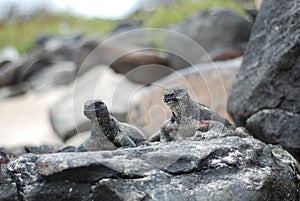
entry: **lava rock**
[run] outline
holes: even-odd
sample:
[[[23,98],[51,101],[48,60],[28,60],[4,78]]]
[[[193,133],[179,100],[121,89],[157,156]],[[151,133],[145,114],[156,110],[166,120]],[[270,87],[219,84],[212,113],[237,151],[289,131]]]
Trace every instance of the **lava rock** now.
[[[23,61],[19,64],[17,74],[17,78],[16,78],[18,82],[26,81],[29,77],[37,73],[45,68],[57,63],[69,61],[70,62],[74,62],[82,40],[81,36],[70,36],[66,37],[52,37],[46,40],[46,41],[36,48],[30,53],[27,56],[23,57]]]
[[[16,69],[16,64],[19,58],[19,54],[16,48],[11,47],[7,47],[0,50],[0,87],[8,85],[14,84],[16,80],[16,73],[17,67]]]
[[[127,54],[119,58],[109,66],[119,73],[125,74],[128,79],[135,82],[143,84],[150,84],[155,81],[169,74],[174,71],[170,66],[169,68],[168,62],[165,55],[159,54],[155,51],[143,50]]]
[[[75,58],[77,68],[79,69],[78,72],[80,76],[92,68],[102,63],[98,56],[91,56],[93,55],[95,55],[91,52],[94,50],[100,45],[102,40],[100,39],[94,38],[91,38],[84,40],[81,44],[76,56],[76,60]],[[90,54],[92,55],[90,56],[89,56]]]
[[[233,82],[241,64],[241,59],[235,59],[235,60],[211,63],[194,66],[176,71],[170,75],[155,82],[154,82],[152,86],[144,88],[137,92],[129,106],[129,111],[127,117],[127,122],[135,125],[142,129],[145,134],[149,137],[159,130],[162,125],[171,115],[169,108],[163,103],[162,96],[164,88],[171,85],[178,84],[184,85],[189,89],[191,97],[195,100],[210,107],[223,116],[230,119],[229,115],[226,111],[226,100]]]
[[[62,61],[64,62],[56,62],[50,65],[48,65],[37,72],[31,75],[26,78],[26,81],[30,87],[31,88],[36,90],[43,91],[47,89],[63,85],[66,85],[73,81],[74,81],[77,72],[77,68],[74,62],[66,61]]]
[[[276,200],[299,200],[299,192],[300,184],[299,175],[300,167],[296,160],[279,146],[267,145],[251,137],[242,138],[235,136],[217,137],[204,140],[189,139],[182,141],[175,141],[168,143],[152,143],[147,146],[135,148],[96,152],[70,153],[60,153],[41,155],[24,155],[21,160],[12,161],[8,165],[8,170],[14,180],[18,178],[23,178],[23,185],[21,189],[25,198],[35,199],[48,196],[46,199],[55,198],[61,200],[68,198],[76,200],[90,198],[97,200],[107,199],[112,200],[215,200]],[[26,165],[26,161],[30,162],[29,170],[23,169]]]
[[[300,114],[296,115],[279,109],[264,109],[256,113],[247,119],[246,123],[246,127],[251,129],[253,136],[259,138],[265,142],[275,144],[280,144],[284,147],[291,153],[294,153],[295,157],[300,161],[300,148],[299,150],[300,142],[300,135],[296,135],[300,132],[300,127],[295,125],[299,125],[300,119]]]
[[[16,80],[16,64],[12,63],[8,61],[4,61],[0,63],[0,87],[1,87],[14,84]]]
[[[128,79],[135,82],[145,84],[150,84],[154,81],[172,72],[172,68],[169,67],[167,59],[168,55],[162,52],[154,51],[153,49],[149,50],[150,46],[137,44],[136,40],[135,42],[130,43],[133,37],[125,35],[114,37],[108,39],[102,43],[98,40],[88,40],[83,43],[78,54],[77,65],[79,69],[79,75],[82,75],[90,69],[98,65],[106,65],[111,67],[114,71],[118,73],[125,74]],[[145,33],[141,33],[142,36]]]
[[[65,140],[71,137],[77,133],[91,129],[90,121],[83,115],[83,106],[86,100],[97,98],[97,99],[101,99],[106,102],[112,113],[119,121],[124,121],[127,111],[128,103],[131,97],[131,95],[140,85],[131,82],[123,76],[114,72],[108,66],[98,66],[93,68],[77,79],[74,85],[70,85],[68,92],[61,97],[50,109],[50,118],[52,126],[61,139]]]
[[[221,57],[217,55],[223,54],[223,56],[229,52],[237,54],[236,57],[241,55],[246,45],[250,35],[252,23],[232,10],[228,9],[213,9],[202,11],[190,17],[182,23],[174,27],[173,30],[184,35],[170,34],[166,39],[166,48],[170,53],[177,52],[169,57],[170,65],[177,69],[195,64],[203,63],[211,60],[211,57],[216,58]],[[189,36],[189,39],[185,38]]]
[[[6,165],[0,164],[0,200],[3,201],[18,201],[17,194],[17,190],[16,185],[7,173],[6,169]]]
[[[295,1],[283,1],[267,0],[263,2],[261,9],[253,26],[253,29],[240,72],[239,72],[231,90],[228,102],[228,109],[234,120],[238,126],[246,126],[247,130],[258,138],[267,142],[271,142],[275,144],[280,144],[290,151],[299,161],[300,139],[299,124],[299,120],[297,121],[300,111],[300,81],[299,77],[300,71],[300,13],[299,0]],[[263,116],[271,119],[262,120]],[[279,117],[283,119],[275,120],[275,117]]]
[[[83,39],[84,38],[80,35],[75,35],[71,36],[56,36],[48,37],[45,41],[44,39],[44,43],[40,43],[40,48],[46,53],[50,56],[54,57],[54,60],[59,61],[74,61],[76,56],[76,54]]]

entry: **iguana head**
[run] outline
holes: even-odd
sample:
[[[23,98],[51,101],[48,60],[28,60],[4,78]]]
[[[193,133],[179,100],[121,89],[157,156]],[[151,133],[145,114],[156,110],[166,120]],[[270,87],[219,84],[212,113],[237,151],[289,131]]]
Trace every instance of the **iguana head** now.
[[[189,97],[190,98],[186,88],[182,86],[176,85],[175,85],[166,89],[163,94],[163,100],[170,108],[170,109],[175,111],[179,109],[180,109],[181,106],[189,101]]]
[[[83,112],[85,116],[89,119],[104,119],[109,117],[109,112],[106,105],[102,100],[97,99],[95,100],[89,100],[85,102],[84,107],[84,112]]]

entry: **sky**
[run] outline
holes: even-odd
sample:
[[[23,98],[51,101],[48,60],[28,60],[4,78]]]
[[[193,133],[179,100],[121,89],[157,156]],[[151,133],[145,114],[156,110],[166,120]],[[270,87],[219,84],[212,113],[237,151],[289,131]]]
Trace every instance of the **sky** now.
[[[6,4],[14,2],[21,6],[26,11],[30,9],[36,5],[46,3],[50,7],[55,9],[71,11],[71,12],[87,17],[99,17],[103,18],[116,19],[121,18],[129,14],[132,9],[134,9],[135,5],[138,0],[0,0],[0,13],[1,11],[1,7],[4,8]]]

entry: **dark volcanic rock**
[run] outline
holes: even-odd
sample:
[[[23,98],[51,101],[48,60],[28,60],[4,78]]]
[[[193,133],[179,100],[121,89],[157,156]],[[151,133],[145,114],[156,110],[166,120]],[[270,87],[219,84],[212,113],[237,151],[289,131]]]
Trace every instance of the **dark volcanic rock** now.
[[[300,145],[300,125],[299,127],[300,119],[300,114],[296,115],[279,109],[264,109],[256,113],[246,120],[246,127],[250,128],[254,136],[262,140],[267,143],[278,144],[278,143],[285,147],[289,152],[294,153],[299,161],[300,151],[299,147]]]
[[[44,155],[28,155],[22,156],[22,160],[16,160],[8,164],[8,169],[13,178],[23,178],[22,195],[30,200],[35,200],[39,198],[63,200],[67,199],[80,200],[92,199],[97,200],[220,200],[236,200],[240,201],[249,200],[281,200],[299,200],[299,165],[293,157],[279,147],[265,144],[251,137],[243,138],[232,136],[231,137],[213,138],[200,141],[191,139],[166,143],[153,143],[148,146],[130,149],[122,149],[110,151],[75,153],[60,153]],[[22,169],[26,164],[26,160],[34,166],[29,166],[30,171]],[[30,176],[34,171],[34,176],[28,177],[28,171]]]
[[[234,120],[237,125],[245,125],[250,132],[257,137],[263,140],[277,144],[281,144],[295,156],[299,161],[300,139],[299,125],[300,101],[300,81],[299,77],[300,73],[300,1],[283,1],[265,0],[255,22],[244,60],[240,71],[232,88],[228,103],[228,109]]]
[[[80,75],[86,72],[90,69],[98,65],[106,65],[111,67],[117,73],[125,74],[128,79],[138,83],[149,84],[158,79],[168,74],[173,70],[168,66],[167,54],[153,49],[148,45],[142,44],[138,44],[138,39],[133,40],[129,33],[125,33],[109,38],[101,43],[96,40],[88,40],[83,43],[78,54],[77,65],[79,69],[79,75]],[[139,37],[143,36],[145,34],[143,40],[149,40],[149,36],[145,33],[141,33]]]
[[[17,195],[17,190],[16,185],[7,173],[6,170],[6,165],[0,164],[0,200],[3,201],[11,201],[18,200]]]
[[[13,84],[15,82],[16,74],[16,66],[15,64],[10,62],[11,61],[4,61],[0,62],[0,87]]]
[[[26,80],[30,86],[32,88],[38,90],[44,90],[53,87],[61,85],[65,85],[71,82],[75,79],[77,71],[77,69],[75,63],[68,61],[65,61],[61,62],[57,62],[47,66],[43,68],[37,72],[29,76]]]
[[[16,64],[19,58],[19,54],[17,50],[15,48],[11,47],[6,47],[8,48],[1,49],[0,52],[0,87],[7,85],[13,84],[15,81],[16,77],[16,73],[17,67],[16,69]]]
[[[219,58],[222,54],[222,58],[230,52],[231,56],[237,55],[234,57],[240,56],[246,45],[250,35],[252,24],[234,11],[227,9],[212,9],[210,10],[202,11],[190,17],[180,25],[176,26],[173,30],[184,35],[171,34],[166,39],[166,48],[172,53],[176,53],[170,57],[170,65],[177,69],[195,64],[203,63],[208,61],[212,58]]]

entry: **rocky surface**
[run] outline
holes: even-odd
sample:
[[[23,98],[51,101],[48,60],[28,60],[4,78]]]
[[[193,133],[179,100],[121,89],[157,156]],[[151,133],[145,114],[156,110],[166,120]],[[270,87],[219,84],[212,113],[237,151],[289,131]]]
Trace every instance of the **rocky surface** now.
[[[167,87],[174,84],[180,84],[186,86],[188,89],[192,98],[196,101],[209,106],[223,116],[230,119],[229,115],[226,111],[226,103],[230,88],[239,69],[241,63],[241,59],[237,59],[228,61],[204,64],[191,67],[173,72],[172,74],[164,78],[153,83],[154,85],[137,91],[129,106],[129,111],[127,117],[127,121],[141,128],[148,137],[154,134],[171,115],[169,108],[164,104],[162,98],[163,90]]]
[[[111,67],[115,72],[125,74],[128,79],[135,82],[145,84],[150,84],[154,81],[168,74],[173,71],[169,66],[167,58],[168,54],[159,51],[152,48],[153,45],[140,43],[138,42],[150,40],[147,31],[135,31],[114,36],[111,37],[101,43],[100,40],[88,40],[83,43],[79,51],[77,62],[77,67],[78,65],[80,75],[92,68],[98,65],[106,65]],[[135,38],[136,34],[138,38]]]
[[[140,87],[141,85],[130,82],[125,76],[116,73],[106,66],[98,66],[93,68],[77,79],[75,85],[70,85],[68,91],[50,108],[50,117],[51,123],[54,129],[61,138],[61,139],[65,140],[79,132],[90,130],[91,126],[90,122],[83,114],[83,106],[86,100],[97,98],[106,102],[111,113],[119,120],[124,121],[127,111],[128,103],[134,91]]]
[[[26,54],[19,57],[18,52],[12,48],[4,48],[0,53],[0,98],[5,98],[19,95],[31,90],[46,91],[53,88],[73,82],[78,69],[75,64],[75,60],[79,46],[83,40],[81,36],[51,36],[46,35],[37,39],[36,43],[32,50]]]
[[[245,48],[250,35],[252,24],[234,11],[227,9],[212,9],[210,10],[202,11],[190,17],[182,23],[174,27],[173,30],[184,35],[170,34],[166,39],[166,49],[171,53],[176,52],[176,54],[170,56],[169,60],[171,66],[177,69],[195,64],[203,63],[211,60],[211,58],[218,57],[218,55],[223,54],[223,57],[229,53],[234,57],[240,56]],[[202,50],[195,51],[195,50],[203,48]]]
[[[27,78],[26,81],[27,81],[29,86],[34,89],[40,91],[45,91],[51,88],[58,87],[56,86],[66,85],[74,81],[77,72],[77,68],[74,62],[68,61],[63,61],[61,62],[56,62],[40,70]]]
[[[15,66],[19,58],[19,54],[16,48],[12,47],[8,47],[1,50],[0,51],[0,87],[12,84],[15,82],[16,72],[16,68]]]
[[[42,155],[29,154],[21,156],[8,164],[7,172],[11,175],[13,181],[10,185],[17,185],[19,199],[24,200],[68,200],[177,200],[255,200],[299,200],[299,170],[299,165],[288,153],[277,146],[267,145],[251,137],[243,138],[235,136],[217,137],[204,140],[190,139],[165,143],[153,143],[148,146],[110,151],[75,153],[62,153]],[[15,194],[11,194],[10,200],[15,200]]]
[[[12,180],[11,178],[7,173],[6,169],[7,165],[1,164],[0,165],[0,200],[3,201],[18,200],[17,197],[17,190],[16,185]]]
[[[237,76],[228,101],[228,109],[234,120],[237,125],[243,125],[255,136],[269,143],[281,144],[295,156],[300,161],[300,134],[299,130],[300,98],[300,81],[299,77],[300,71],[300,6],[299,8],[300,1],[283,1],[265,0],[255,22],[244,60],[240,71]]]

